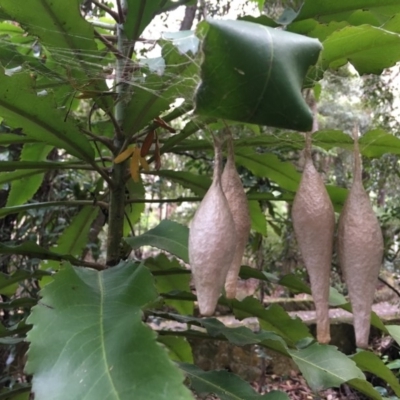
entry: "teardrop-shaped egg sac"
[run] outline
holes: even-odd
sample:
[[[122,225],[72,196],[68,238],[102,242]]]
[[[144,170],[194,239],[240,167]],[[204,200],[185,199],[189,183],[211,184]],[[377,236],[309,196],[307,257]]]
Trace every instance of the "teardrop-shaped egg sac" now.
[[[334,233],[335,219],[333,207],[323,181],[313,163],[311,156],[311,143],[310,150],[305,152],[305,163],[300,184],[294,199],[292,210],[292,221],[298,245],[310,279],[311,289],[316,311],[317,329],[317,340],[321,343],[330,343],[329,298],[330,278]]]
[[[236,243],[236,234],[235,225],[225,196],[221,186],[221,174],[222,170],[220,146],[215,143],[215,157],[213,181],[195,214],[190,224],[189,239],[189,260],[195,285],[200,313],[205,316],[209,316],[213,314],[226,279],[227,274],[234,256]]]
[[[338,250],[339,264],[343,271],[345,281],[347,285],[353,314],[356,343],[359,348],[367,348],[370,330],[370,317],[374,295],[383,258],[383,251],[384,247],[383,238],[379,222],[374,212],[368,195],[363,187],[361,173],[361,164],[357,139],[355,139],[354,166],[353,183],[341,213],[338,225]]]
[[[233,143],[232,137],[228,135],[228,153],[227,160],[222,175],[221,182],[223,191],[225,195],[234,221],[236,233],[236,243],[234,255],[231,265],[228,272],[225,284],[226,297],[232,299],[236,297],[237,285],[238,277],[246,245],[249,237],[251,226],[251,222],[247,198],[239,175],[235,165]]]

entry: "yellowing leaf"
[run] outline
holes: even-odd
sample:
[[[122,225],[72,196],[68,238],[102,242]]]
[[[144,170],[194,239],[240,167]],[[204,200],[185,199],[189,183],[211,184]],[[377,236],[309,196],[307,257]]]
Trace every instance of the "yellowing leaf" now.
[[[149,171],[150,169],[148,164],[145,158],[144,157],[140,157],[140,164],[143,168],[145,171]]]
[[[140,150],[139,148],[135,147],[134,146],[133,154],[130,163],[130,173],[133,180],[137,183],[140,181],[139,170]]]
[[[114,159],[114,163],[116,164],[124,162],[127,159],[134,153],[135,149],[135,147],[130,147],[132,148],[128,148],[121,153]]]

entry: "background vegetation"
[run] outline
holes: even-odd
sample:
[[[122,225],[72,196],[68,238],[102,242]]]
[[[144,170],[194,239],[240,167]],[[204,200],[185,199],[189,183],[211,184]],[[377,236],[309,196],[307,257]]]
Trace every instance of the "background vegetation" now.
[[[363,136],[360,140],[364,166],[364,183],[381,223],[386,245],[382,277],[395,287],[398,272],[400,220],[398,158],[398,65],[400,58],[400,5],[388,0],[304,1],[159,1],[131,0],[111,2],[94,0],[59,2],[33,0],[23,6],[12,0],[0,0],[0,292],[1,296],[0,361],[2,367],[0,399],[191,399],[200,394],[214,393],[222,399],[288,399],[288,395],[260,383],[258,392],[230,371],[204,371],[194,364],[192,347],[195,340],[209,340],[241,346],[256,345],[261,359],[271,350],[292,360],[316,395],[329,388],[346,388],[345,394],[375,399],[400,397],[398,350],[400,331],[398,325],[385,324],[373,313],[372,325],[389,341],[386,350],[341,352],[334,345],[317,345],[308,326],[299,319],[294,319],[278,304],[264,308],[265,294],[290,296],[310,291],[294,238],[288,211],[300,180],[302,137],[292,112],[301,109],[296,99],[301,90],[312,110],[316,131],[313,137],[313,160],[324,178],[335,209],[339,213],[351,181],[352,127],[357,123]],[[225,118],[235,138],[237,167],[246,188],[253,227],[241,273],[243,290],[240,300],[220,299],[220,312],[234,315],[238,320],[255,316],[259,328],[226,326],[219,318],[199,318],[190,284],[187,249],[188,223],[210,184],[213,159],[211,133],[220,134],[224,127]],[[268,78],[256,46],[269,48],[258,24],[300,34],[299,45],[315,37],[324,47],[315,64],[305,48],[299,47],[299,62],[291,64],[278,37],[272,47],[283,66]],[[277,80],[284,82],[277,92],[267,91],[260,104],[283,112],[286,121],[278,124],[263,112],[258,120],[239,115],[246,108],[252,116],[259,111],[254,90]],[[331,307],[350,309],[338,267],[333,262]],[[230,69],[260,67],[260,74],[226,75],[219,67]],[[193,100],[201,79],[215,90]],[[228,37],[237,28],[237,18],[253,22],[238,36]],[[303,69],[306,76],[303,88],[287,78]],[[225,26],[205,22],[205,17],[231,19]],[[310,119],[307,106],[298,116],[305,127]],[[133,153],[127,161],[113,162],[124,150]],[[218,84],[237,89],[228,92]]]

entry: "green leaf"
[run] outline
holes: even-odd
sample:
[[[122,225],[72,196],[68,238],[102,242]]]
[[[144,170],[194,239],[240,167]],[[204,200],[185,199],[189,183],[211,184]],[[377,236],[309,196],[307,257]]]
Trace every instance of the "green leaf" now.
[[[233,308],[235,316],[240,319],[252,316],[253,317],[258,317],[261,328],[265,330],[275,332],[287,341],[292,345],[305,338],[311,337],[307,326],[298,318],[291,318],[283,308],[278,305],[272,305],[265,309],[263,305],[256,299],[252,297],[247,297],[241,301],[235,300],[228,302],[231,306]]]
[[[255,392],[253,388],[246,382],[237,376],[227,371],[210,371],[206,372],[191,364],[184,363],[180,363],[179,366],[186,374],[190,381],[191,388],[196,392],[202,394],[214,393],[222,400],[290,400],[283,392],[275,392],[268,394],[261,395]]]
[[[267,228],[266,219],[264,214],[261,209],[260,204],[258,201],[250,201],[248,202],[251,221],[251,229],[265,236],[267,235]]]
[[[14,295],[19,285],[20,280],[21,280],[19,276],[15,277],[14,278],[3,273],[0,273],[0,294],[10,297],[10,296]]]
[[[89,142],[84,135],[80,133],[76,125],[70,120],[63,121],[66,113],[56,108],[50,96],[37,96],[32,86],[33,82],[31,77],[26,74],[20,74],[9,77],[1,69],[0,74],[0,115],[11,125],[23,128],[25,134],[29,137],[53,146],[65,149],[69,153],[83,160],[92,161],[94,154],[93,150]]]
[[[324,390],[331,387],[337,387],[351,379],[366,379],[361,370],[357,367],[355,363],[342,353],[334,346],[326,345],[321,345],[317,343],[313,344],[305,348],[298,350],[289,350],[293,359],[306,379],[312,390],[317,391]]]
[[[394,154],[400,154],[400,139],[380,129],[377,129],[366,132],[359,140],[360,148],[362,154],[368,157],[373,157],[377,158],[387,153]]]
[[[171,253],[185,262],[188,263],[188,235],[189,231],[187,227],[173,221],[167,220],[163,220],[159,225],[143,234],[139,236],[126,238],[124,239],[134,250],[142,246],[152,246]]]
[[[178,362],[182,362],[193,363],[193,359],[192,350],[190,345],[185,338],[176,336],[170,336],[162,335],[164,336],[159,336],[157,340],[161,343],[167,348],[169,355],[171,359]]]
[[[127,0],[128,9],[125,23],[124,24],[124,31],[127,37],[135,42],[139,38],[141,34],[146,27],[158,13],[173,10],[183,4],[193,4],[192,0],[175,1],[173,0],[152,0],[151,2],[144,0]]]
[[[155,283],[158,293],[168,293],[175,290],[186,291],[190,291],[190,274],[185,275],[155,275]],[[152,272],[159,271],[165,271],[178,270],[187,271],[187,269],[183,268],[179,262],[175,259],[168,259],[163,253],[154,258],[146,258],[145,264]],[[194,306],[192,302],[186,302],[171,300],[165,300],[166,304],[175,308],[180,314],[189,315],[193,313],[193,308]]]
[[[23,204],[32,198],[39,188],[43,180],[44,174],[36,174],[28,178],[26,177],[15,181],[11,184],[11,188],[7,200],[6,207],[9,207]],[[31,144],[25,144],[21,152],[20,159],[22,161],[41,161],[46,159],[48,154],[54,148],[51,146],[47,146],[40,143],[35,143]]]
[[[40,174],[46,170],[44,170],[39,169],[39,170],[35,169],[35,170],[28,169],[26,170],[19,170],[0,174],[0,184],[8,183],[25,178],[34,176],[38,174]]]
[[[18,254],[32,258],[45,259],[56,260],[60,261],[65,260],[73,262],[79,261],[72,256],[68,254],[59,254],[48,250],[44,248],[37,245],[36,243],[27,241],[21,244],[13,246],[14,245],[5,245],[0,242],[0,254],[9,254],[14,255]]]
[[[132,234],[131,227],[139,221],[141,216],[145,209],[145,202],[141,203],[135,203],[127,204],[125,208],[124,227],[124,235]],[[145,198],[145,191],[144,187],[143,182],[134,182],[132,178],[126,183],[126,187],[129,192],[129,199],[136,199]]]
[[[350,358],[357,364],[357,365],[361,370],[369,372],[373,374],[387,382],[391,387],[397,396],[400,396],[400,384],[397,377],[393,373],[384,363],[378,356],[371,352],[365,351],[360,351]]]
[[[56,252],[61,255],[67,255],[73,257],[80,257],[88,241],[89,230],[90,230],[92,223],[100,211],[97,207],[86,206],[81,209],[79,213],[75,215],[68,227],[66,228],[58,239],[57,244],[52,247],[51,250]],[[60,260],[45,260],[40,265],[40,270],[58,270],[60,267]],[[53,279],[46,279],[41,280],[41,287],[43,287]]]
[[[71,0],[67,3],[63,2],[55,2],[51,0],[32,0],[29,7],[22,7],[13,0],[4,0],[0,6],[30,34],[39,38],[41,45],[45,46],[53,58],[57,61],[57,65],[62,65],[74,80],[76,86],[84,85],[84,91],[107,92],[108,88],[103,77],[102,62],[105,57],[99,53],[94,36],[93,26],[83,18],[80,12],[80,0]],[[113,104],[102,96],[95,100],[104,109],[110,109]],[[63,118],[58,125],[63,127]],[[88,82],[88,76],[95,78]]]
[[[375,400],[382,400],[382,397],[377,390],[375,390],[371,383],[367,381],[364,379],[352,379],[347,382],[348,385],[357,390],[361,393],[365,394],[369,398]]]
[[[135,41],[139,38],[141,34],[146,27],[151,21],[157,13],[160,8],[164,2],[163,0],[154,0],[150,2],[145,0],[127,0],[127,7],[128,9],[125,23],[124,24],[124,32],[128,39]]]
[[[251,171],[255,175],[261,177],[266,177],[274,181],[283,189],[295,192],[297,190],[300,180],[300,174],[290,162],[281,162],[275,154],[260,154],[250,149],[239,149],[236,153],[236,162]]]
[[[232,327],[227,327],[219,320],[215,318],[199,318],[168,313],[167,317],[171,317],[175,320],[183,323],[196,325],[205,328],[210,336],[218,338],[219,337],[223,337],[231,343],[238,346],[245,346],[249,344],[259,344],[267,340],[274,340],[281,341],[284,347],[286,347],[281,338],[272,332],[264,331],[254,332],[246,326]]]
[[[5,146],[12,144],[20,144],[36,142],[36,141],[23,135],[16,134],[10,133],[1,133],[0,138],[0,145]]]
[[[392,338],[400,345],[400,326],[396,325],[386,325],[386,328]]]
[[[194,174],[190,172],[184,171],[161,170],[159,171],[155,171],[150,173],[153,175],[159,176],[163,178],[166,178],[176,183],[179,183],[183,187],[192,191],[196,195],[200,196],[204,196],[211,184],[211,180],[209,177],[202,175]]]
[[[41,400],[102,399],[128,400],[133,398],[144,399],[192,399],[190,392],[183,386],[183,377],[169,359],[166,353],[156,342],[156,334],[142,322],[141,308],[156,299],[157,295],[154,289],[151,274],[143,265],[133,265],[129,263],[123,263],[118,266],[101,272],[88,269],[66,267],[57,274],[53,282],[43,289],[41,303],[33,309],[28,321],[34,325],[27,338],[30,343],[26,371],[33,376],[33,391],[36,397]]]
[[[47,273],[40,271],[35,271],[34,273],[21,269],[19,269],[10,275],[0,273],[0,294],[2,294],[10,297],[10,296],[14,295],[20,283],[27,279],[32,278],[37,278],[48,275]]]
[[[304,78],[309,67],[317,62],[318,56],[322,47],[318,40],[312,39],[280,30],[273,29],[246,21],[208,20],[209,28],[203,44],[204,59],[201,69],[202,81],[196,93],[196,112],[202,115],[264,125],[307,131],[311,129],[312,121],[312,114],[301,93]]]
[[[0,171],[13,171],[18,170],[37,169],[41,169],[42,171],[62,169],[87,169],[87,165],[77,162],[62,162],[40,161],[0,161]],[[34,143],[40,149],[48,147],[41,143]]]
[[[376,18],[379,16],[387,20],[395,14],[400,12],[400,6],[398,3],[391,0],[363,0],[361,4],[359,0],[348,0],[345,2],[327,2],[323,0],[306,0],[294,22],[312,18],[316,18],[323,22],[346,20],[354,18],[354,14],[358,15],[360,11],[364,12],[368,11],[369,15],[373,14]],[[368,23],[371,23],[370,18]],[[378,21],[381,23],[384,21]]]
[[[68,254],[74,256],[79,256],[82,252],[86,245],[89,232],[91,225],[99,210],[97,207],[86,206],[82,208],[76,216],[72,220],[60,237],[56,245],[51,249],[60,254]]]
[[[331,34],[323,43],[324,47],[321,58],[322,69],[330,68],[336,69],[350,62],[360,74],[380,74],[383,70],[396,64],[400,59],[400,35],[369,25],[363,25],[359,26],[350,26]]]

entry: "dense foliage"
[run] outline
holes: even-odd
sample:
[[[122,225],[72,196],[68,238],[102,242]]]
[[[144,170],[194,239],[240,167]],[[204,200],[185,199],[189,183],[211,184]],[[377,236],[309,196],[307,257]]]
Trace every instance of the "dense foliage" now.
[[[376,208],[385,237],[385,267],[396,270],[398,262],[399,205],[395,194],[399,185],[395,170],[400,147],[393,110],[395,66],[400,59],[400,6],[389,0],[306,0],[301,7],[297,2],[243,2],[240,20],[226,19],[232,2],[214,1],[207,5],[191,0],[117,0],[115,4],[102,1],[68,1],[32,0],[24,6],[13,0],[0,0],[0,265],[1,323],[0,327],[1,399],[28,399],[34,392],[36,400],[73,399],[192,399],[195,393],[214,393],[222,399],[287,399],[285,392],[256,393],[249,384],[228,371],[204,371],[194,365],[189,339],[227,341],[238,346],[253,344],[291,358],[315,392],[345,384],[374,400],[390,394],[400,397],[400,386],[394,372],[375,353],[363,350],[348,356],[331,345],[317,344],[307,325],[276,304],[267,308],[254,296],[231,300],[221,296],[218,302],[237,318],[256,317],[260,326],[257,333],[244,326],[230,328],[216,318],[198,318],[195,297],[191,289],[188,262],[188,222],[211,183],[212,135],[221,135],[228,126],[235,138],[235,159],[247,193],[252,226],[246,266],[242,266],[240,277],[260,281],[261,292],[278,284],[292,293],[311,293],[305,276],[280,273],[292,259],[300,266],[288,211],[300,182],[300,150],[305,146],[302,132],[313,128],[314,162],[327,180],[327,190],[337,213],[344,204],[350,180],[349,154],[354,145],[349,133],[357,123],[361,132],[360,149],[364,159],[364,184]],[[336,275],[329,305],[350,310],[335,267]],[[383,323],[373,312],[370,324],[400,344],[400,327]],[[169,24],[175,14],[186,30],[159,32],[159,24]],[[380,389],[368,382],[366,374],[381,379]],[[225,17],[205,21],[206,14]],[[258,7],[259,13],[243,14]],[[196,31],[188,30],[196,22]]]

